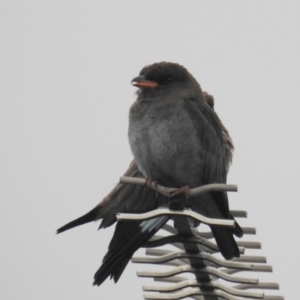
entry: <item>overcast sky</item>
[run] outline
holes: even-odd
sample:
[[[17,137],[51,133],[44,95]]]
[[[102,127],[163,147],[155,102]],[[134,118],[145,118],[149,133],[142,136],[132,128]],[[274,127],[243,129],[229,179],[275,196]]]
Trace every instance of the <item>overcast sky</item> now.
[[[114,230],[97,231],[98,224],[89,224],[57,236],[55,229],[92,209],[119,180],[132,158],[127,139],[128,111],[135,98],[135,88],[129,84],[144,65],[165,60],[182,64],[197,78],[203,89],[214,95],[216,110],[231,134],[236,148],[233,165],[229,173],[228,182],[239,185],[239,193],[230,195],[231,208],[248,210],[249,219],[240,223],[256,226],[258,234],[255,240],[262,242],[263,249],[256,254],[266,255],[274,270],[267,281],[278,281],[281,286],[280,294],[292,300],[298,292],[299,238],[300,120],[299,115],[300,87],[300,6],[298,1],[61,1],[0,1],[0,128],[1,132],[0,159],[1,200],[0,221],[0,298],[5,300],[60,299],[142,299],[142,281],[135,276],[137,266],[129,265],[117,285],[108,280],[100,287],[92,287],[93,275],[100,265]]]

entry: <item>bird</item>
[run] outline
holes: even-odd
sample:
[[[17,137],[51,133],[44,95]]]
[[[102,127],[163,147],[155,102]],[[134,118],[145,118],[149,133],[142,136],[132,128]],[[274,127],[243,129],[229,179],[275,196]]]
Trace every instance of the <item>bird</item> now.
[[[139,169],[146,178],[150,178],[165,186],[174,187],[180,190],[184,187],[192,188],[211,183],[226,183],[227,173],[232,160],[233,150],[233,144],[227,130],[212,107],[214,103],[209,95],[205,97],[199,84],[186,68],[176,63],[162,62],[144,67],[138,76],[132,80],[132,84],[140,89],[137,99],[130,108],[128,137],[132,153]],[[233,219],[230,214],[227,193],[223,192],[211,192],[189,199],[188,204],[191,209],[208,217],[214,218]],[[239,250],[233,236],[233,232],[238,236],[243,235],[239,226],[232,230],[227,228],[211,226],[215,239],[222,255],[227,259],[239,256]]]
[[[151,179],[162,185],[177,188],[179,194],[191,188],[211,183],[225,183],[228,170],[232,160],[233,144],[228,132],[214,110],[214,98],[206,92],[202,92],[201,87],[193,76],[181,65],[168,62],[161,62],[145,66],[138,76],[132,80],[131,84],[139,89],[137,99],[130,108],[128,136],[131,149],[134,159],[124,175],[134,177]],[[116,222],[116,214],[121,212],[142,213],[168,204],[170,200],[145,186],[135,186],[118,184],[97,206],[86,214],[58,229],[57,234],[69,229],[95,220],[103,219],[99,228],[106,228]],[[150,239],[170,218],[166,216],[140,222],[131,222],[119,221],[102,264],[94,276],[94,285],[100,285],[109,276],[117,282],[134,252]],[[230,213],[226,192],[211,192],[187,199],[187,204],[191,209],[208,217],[227,219],[233,219]],[[240,238],[243,234],[241,227],[236,223],[235,229],[212,226],[211,228],[221,253],[227,260],[240,255],[233,233]]]

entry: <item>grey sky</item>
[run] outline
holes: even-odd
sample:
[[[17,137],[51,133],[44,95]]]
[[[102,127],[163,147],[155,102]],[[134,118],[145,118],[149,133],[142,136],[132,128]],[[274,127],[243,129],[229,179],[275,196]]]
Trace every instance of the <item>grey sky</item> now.
[[[117,285],[107,280],[100,288],[92,287],[93,275],[100,265],[114,229],[98,232],[96,223],[56,236],[55,229],[93,208],[114,185],[125,170],[132,158],[127,140],[127,121],[129,108],[135,98],[130,82],[144,65],[164,60],[183,64],[199,81],[203,89],[214,95],[216,110],[231,134],[236,147],[233,165],[227,182],[240,185],[238,194],[230,195],[230,207],[248,210],[249,220],[240,223],[257,226],[258,235],[255,240],[261,241],[263,248],[260,254],[266,255],[275,272],[266,278],[279,282],[281,286],[281,293],[292,300],[296,294],[296,268],[299,263],[299,194],[300,146],[299,139],[300,33],[299,3],[295,1],[67,1],[0,1],[0,122],[1,126],[0,171],[1,188],[0,233],[1,237],[0,258],[0,298],[5,300],[24,299],[142,299],[142,281],[135,276],[136,266],[129,265]]]

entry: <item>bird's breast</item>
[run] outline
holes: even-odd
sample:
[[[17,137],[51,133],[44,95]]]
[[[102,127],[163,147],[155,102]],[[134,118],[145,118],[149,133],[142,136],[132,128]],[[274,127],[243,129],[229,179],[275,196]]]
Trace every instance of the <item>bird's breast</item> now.
[[[201,146],[197,134],[196,124],[194,124],[187,111],[182,101],[168,103],[167,101],[160,103],[154,101],[150,102],[135,102],[130,111],[129,126],[129,141],[133,155],[141,171],[144,175],[169,186],[182,186],[187,184],[191,186],[197,185],[201,180]]]

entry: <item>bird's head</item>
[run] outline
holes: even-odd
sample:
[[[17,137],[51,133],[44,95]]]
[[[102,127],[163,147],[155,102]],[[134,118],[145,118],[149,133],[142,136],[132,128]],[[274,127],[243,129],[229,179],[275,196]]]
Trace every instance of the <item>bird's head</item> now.
[[[187,70],[187,69],[180,65],[175,63],[161,62],[150,65],[144,67],[140,72],[139,76],[136,77],[131,81],[132,85],[139,88],[138,99],[144,99],[158,97],[178,96],[179,97],[199,97],[200,93],[202,95],[201,89],[198,83],[194,78]]]

